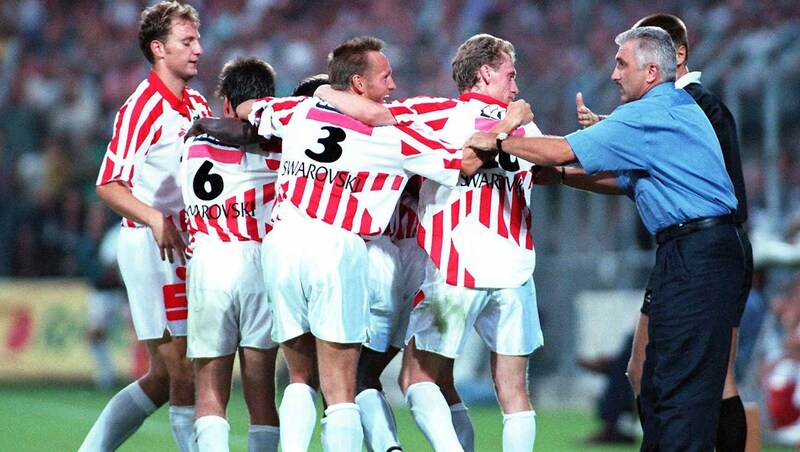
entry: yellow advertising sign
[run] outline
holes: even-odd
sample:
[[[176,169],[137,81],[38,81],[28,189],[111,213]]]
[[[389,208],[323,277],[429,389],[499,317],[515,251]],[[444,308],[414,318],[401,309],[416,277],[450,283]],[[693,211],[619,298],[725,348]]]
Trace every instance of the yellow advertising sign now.
[[[91,380],[95,367],[88,345],[86,332],[87,324],[87,301],[91,291],[83,280],[68,279],[0,279],[0,364],[0,381],[52,379],[61,380]],[[112,357],[123,378],[133,374],[132,367],[135,361],[131,344],[135,339],[131,330],[123,324],[111,329]]]

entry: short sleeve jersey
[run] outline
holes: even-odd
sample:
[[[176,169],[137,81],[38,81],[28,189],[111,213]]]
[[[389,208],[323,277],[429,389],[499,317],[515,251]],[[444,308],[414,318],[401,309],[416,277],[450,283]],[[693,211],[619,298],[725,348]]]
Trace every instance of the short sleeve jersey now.
[[[726,171],[719,142],[708,119],[692,97],[683,90],[675,88],[673,83],[667,82],[654,87],[638,100],[621,105],[606,119],[588,128],[574,132],[565,137],[582,166],[590,174],[600,171],[614,171],[619,185],[635,202],[641,218],[650,233],[654,234],[667,227],[695,219],[731,214],[736,208],[737,202],[731,180]]]
[[[282,157],[277,184],[277,198],[272,217],[275,222],[295,216],[315,219],[357,234],[366,239],[374,238],[384,233],[403,189],[411,175],[417,174],[451,187],[458,182],[462,152],[410,126],[371,127],[342,114],[318,98],[295,97],[291,98],[267,98],[255,103],[249,118],[263,137],[282,137]]]
[[[158,210],[171,219],[179,230],[186,230],[183,201],[178,176],[183,145],[183,137],[195,119],[211,115],[211,110],[205,98],[193,89],[186,87],[180,99],[172,93],[152,70],[149,77],[141,83],[116,114],[113,136],[107,149],[97,180],[97,185],[118,181],[126,183],[136,198]],[[126,227],[143,227],[124,217],[121,224]]]
[[[240,241],[261,241],[272,227],[270,217],[275,197],[275,184],[280,163],[280,145],[269,142],[242,147],[226,145],[207,135],[201,135],[188,141],[185,147],[181,173],[181,182],[190,234],[195,238],[209,238],[223,242]]]
[[[500,152],[494,163],[481,169],[473,176],[460,178],[457,187],[445,187],[433,181],[424,181],[420,193],[420,226],[418,234],[419,243],[428,253],[450,285],[474,288],[506,288],[522,286],[531,276],[535,266],[535,250],[531,231],[532,219],[529,203],[533,181],[532,163]],[[504,117],[507,105],[487,96],[471,93],[461,95],[459,99],[419,97],[402,100],[389,105],[389,109],[398,121],[421,121],[434,130],[437,136],[459,147],[476,131],[488,131]],[[536,136],[542,135],[537,126],[531,123],[515,131],[513,135]]]

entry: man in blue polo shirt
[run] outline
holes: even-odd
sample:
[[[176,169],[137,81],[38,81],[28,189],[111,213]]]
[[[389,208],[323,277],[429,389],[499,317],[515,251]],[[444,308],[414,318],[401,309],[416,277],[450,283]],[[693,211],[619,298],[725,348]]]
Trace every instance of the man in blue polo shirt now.
[[[478,132],[465,145],[479,149],[499,150],[541,165],[553,166],[579,162],[583,168],[543,169],[536,177],[559,180],[572,187],[607,194],[625,194],[634,200],[643,222],[659,243],[653,275],[653,294],[641,398],[643,408],[654,415],[645,420],[642,450],[713,450],[721,398],[736,311],[736,296],[744,270],[744,252],[731,214],[738,205],[713,128],[694,100],[684,90],[675,90],[676,51],[668,34],[658,27],[641,27],[621,33],[615,40],[619,47],[612,79],[619,87],[622,104],[602,122],[564,137],[553,136],[525,138]]]

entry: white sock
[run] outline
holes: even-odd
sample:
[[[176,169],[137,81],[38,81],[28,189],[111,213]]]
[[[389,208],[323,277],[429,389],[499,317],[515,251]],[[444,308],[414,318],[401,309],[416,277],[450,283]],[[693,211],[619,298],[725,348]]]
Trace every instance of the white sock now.
[[[281,449],[285,452],[307,451],[316,422],[316,391],[309,386],[301,383],[291,383],[286,388],[279,408]]]
[[[323,427],[322,432],[322,439],[323,451],[338,452],[361,452],[363,440],[364,439],[358,405],[354,403],[340,403],[329,406],[325,411],[325,416],[322,420]]]
[[[229,441],[230,425],[224,417],[210,415],[201,417],[194,422],[194,430],[198,451],[203,452],[229,451]]]
[[[137,382],[133,382],[115,395],[105,407],[87,435],[79,451],[115,450],[139,428],[147,417],[156,411],[157,407],[144,392]]]
[[[452,419],[452,423],[459,441],[465,452],[474,452],[474,428],[468,413],[468,409],[462,402],[449,406]]]
[[[250,424],[248,431],[248,452],[278,452],[278,449],[280,441],[280,429],[278,426],[264,425],[254,425]]]
[[[169,419],[174,438],[180,452],[190,452],[195,451],[193,434],[194,432],[194,405],[187,406],[169,406]]]
[[[408,387],[405,398],[415,422],[435,451],[463,451],[453,426],[451,414],[447,403],[438,386],[432,382],[419,382]]]
[[[114,384],[116,377],[116,370],[109,351],[108,340],[97,340],[90,343],[90,349],[95,360],[97,367],[95,374],[95,383],[99,388],[106,389],[111,388]]]
[[[397,436],[396,422],[390,405],[383,392],[371,388],[361,392],[355,397],[355,401],[360,410],[364,439],[370,451],[380,452],[384,452],[391,448],[400,446]]]
[[[535,419],[535,411],[525,411],[507,415],[503,414],[503,428],[502,435],[503,451],[532,451],[534,446],[536,426]]]

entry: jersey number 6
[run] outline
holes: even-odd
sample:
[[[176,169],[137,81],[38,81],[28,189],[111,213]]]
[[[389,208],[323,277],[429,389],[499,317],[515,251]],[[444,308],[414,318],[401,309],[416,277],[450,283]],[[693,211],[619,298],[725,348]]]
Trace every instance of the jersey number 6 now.
[[[193,178],[193,189],[196,196],[203,201],[209,201],[214,199],[220,195],[224,188],[224,184],[223,177],[218,174],[212,174],[211,171],[215,165],[210,161],[204,161]]]

